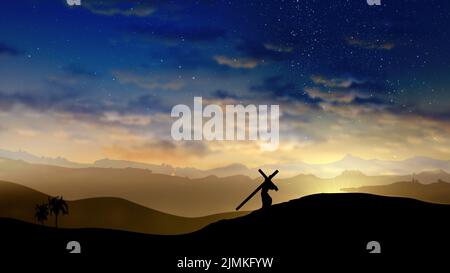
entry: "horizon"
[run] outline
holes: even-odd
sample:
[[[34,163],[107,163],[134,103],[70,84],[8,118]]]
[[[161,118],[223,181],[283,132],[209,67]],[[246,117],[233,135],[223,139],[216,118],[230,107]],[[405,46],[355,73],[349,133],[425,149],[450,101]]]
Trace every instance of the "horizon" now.
[[[23,161],[30,164],[42,164],[46,165],[70,168],[115,168],[120,169],[129,168],[148,169],[157,174],[178,175],[175,173],[165,173],[166,170],[151,169],[152,166],[171,168],[174,170],[179,169],[190,169],[206,172],[202,175],[195,173],[186,176],[193,178],[198,178],[210,176],[226,177],[228,175],[222,175],[211,172],[214,170],[228,169],[234,167],[243,167],[244,171],[237,171],[230,169],[233,173],[228,176],[242,175],[254,178],[257,174],[250,175],[248,172],[261,168],[269,167],[273,169],[280,169],[285,173],[280,175],[281,178],[288,178],[300,175],[312,175],[322,179],[332,179],[347,173],[354,172],[358,172],[365,176],[411,176],[425,174],[435,173],[440,171],[449,174],[450,172],[450,166],[428,166],[418,170],[413,170],[401,169],[396,172],[391,172],[384,170],[379,170],[375,172],[367,171],[367,166],[358,166],[352,163],[351,167],[345,167],[335,168],[333,172],[326,173],[322,172],[320,168],[350,160],[361,160],[366,163],[376,161],[384,163],[398,164],[407,161],[411,161],[424,159],[441,162],[450,162],[450,160],[440,160],[427,157],[419,156],[408,158],[401,160],[389,160],[385,161],[377,159],[364,159],[348,154],[338,160],[326,163],[318,164],[302,162],[297,162],[297,164],[304,164],[315,169],[311,169],[303,172],[301,168],[292,170],[292,166],[296,166],[296,163],[289,163],[287,168],[284,163],[258,166],[250,166],[240,163],[233,163],[225,165],[221,165],[211,168],[197,168],[190,166],[176,166],[165,163],[158,164],[107,158],[103,158],[87,163],[76,162],[63,157],[47,157],[32,154],[22,150],[14,151],[10,151],[0,148],[0,158]]]
[[[0,147],[0,152],[15,153],[24,153],[31,156],[40,158],[49,159],[61,159],[80,164],[91,164],[103,160],[107,160],[128,161],[138,163],[160,165],[171,165],[165,162],[149,162],[128,160],[117,158],[112,158],[106,157],[95,159],[92,161],[85,162],[73,160],[69,158],[65,157],[61,155],[54,156],[49,156],[37,154],[30,153],[30,152],[22,149],[14,150],[10,150]],[[450,161],[450,158],[444,159],[440,159],[422,155],[418,155],[399,159],[385,160],[378,158],[365,158],[353,155],[349,152],[338,159],[322,163],[317,163],[300,160],[299,162],[309,164],[315,164],[319,165],[332,163],[343,160],[347,158],[354,158],[361,159],[367,161],[371,161],[375,160],[382,161],[391,161],[395,162],[411,160],[412,159],[423,158],[437,160],[446,161]],[[226,165],[222,165],[214,166],[208,169],[221,167],[222,166],[226,166],[238,164],[243,165],[248,167],[250,166],[242,163],[235,162]],[[176,165],[172,165],[175,167],[189,167],[191,166]],[[257,167],[257,165],[251,167]]]

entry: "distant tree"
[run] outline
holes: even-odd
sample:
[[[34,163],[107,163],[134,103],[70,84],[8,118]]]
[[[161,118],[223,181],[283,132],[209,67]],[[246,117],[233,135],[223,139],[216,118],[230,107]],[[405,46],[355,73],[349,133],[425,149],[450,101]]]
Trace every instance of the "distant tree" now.
[[[55,217],[55,226],[57,229],[58,225],[58,218],[59,214],[65,215],[69,214],[68,205],[61,195],[61,197],[56,196],[58,197],[49,197],[48,200],[48,206],[50,211],[50,215],[54,215]]]
[[[44,225],[45,221],[49,220],[48,219],[49,212],[49,208],[48,204],[44,203],[45,204],[37,204],[35,207],[35,217],[40,224]]]

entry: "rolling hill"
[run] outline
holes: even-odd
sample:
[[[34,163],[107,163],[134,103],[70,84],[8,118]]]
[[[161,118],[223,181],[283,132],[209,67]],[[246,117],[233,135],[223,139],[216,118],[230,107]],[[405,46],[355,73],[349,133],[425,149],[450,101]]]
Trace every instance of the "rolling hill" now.
[[[69,204],[69,216],[59,216],[58,223],[59,227],[74,228],[106,228],[153,234],[180,234],[192,232],[218,220],[238,217],[246,214],[246,212],[236,212],[212,215],[203,217],[191,218],[182,217],[168,214],[141,206],[123,199],[111,197],[99,197],[66,202]],[[47,202],[48,195],[23,186],[8,182],[0,181],[0,217],[5,217],[17,219],[33,223],[37,223],[34,217],[34,209],[35,205]],[[46,225],[53,225],[53,217],[50,217]]]
[[[67,242],[73,240],[80,242],[83,255],[87,257],[95,257],[95,262],[103,261],[99,257],[105,257],[107,265],[120,263],[126,266],[140,264],[173,272],[177,270],[177,259],[188,258],[211,259],[218,264],[214,271],[218,270],[223,262],[222,257],[264,257],[273,258],[273,271],[277,272],[302,268],[308,264],[316,268],[326,266],[360,267],[362,261],[376,263],[387,261],[403,266],[416,257],[423,261],[431,258],[434,265],[441,263],[445,264],[450,236],[448,232],[450,225],[446,218],[450,211],[450,206],[428,203],[406,198],[388,197],[365,194],[348,193],[346,194],[320,194],[308,196],[273,206],[265,210],[259,210],[239,218],[219,221],[191,234],[175,236],[159,236],[101,229],[57,229],[29,224],[12,219],[0,218],[2,249],[7,250],[3,257],[15,254],[23,256],[51,255],[67,253],[66,246]],[[381,254],[370,254],[366,244],[374,240],[380,244]],[[39,254],[32,248],[25,246],[34,246],[39,248]],[[252,268],[259,272],[266,271],[262,268]]]

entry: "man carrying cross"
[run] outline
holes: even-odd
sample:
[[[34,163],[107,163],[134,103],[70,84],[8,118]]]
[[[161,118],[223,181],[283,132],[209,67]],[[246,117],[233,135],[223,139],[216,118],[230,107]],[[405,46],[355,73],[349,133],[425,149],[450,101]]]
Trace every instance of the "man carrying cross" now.
[[[236,209],[237,211],[260,190],[261,190],[262,206],[263,209],[270,207],[272,203],[272,199],[268,193],[269,190],[274,190],[278,191],[278,190],[277,186],[270,180],[278,173],[278,170],[277,170],[269,176],[265,176],[267,175],[260,169],[258,170],[260,173],[264,178],[264,182],[247,197]]]
[[[271,206],[272,202],[272,199],[268,193],[269,190],[274,190],[278,191],[278,187],[269,179],[265,179],[265,180],[262,184],[261,192],[262,206],[263,209]]]

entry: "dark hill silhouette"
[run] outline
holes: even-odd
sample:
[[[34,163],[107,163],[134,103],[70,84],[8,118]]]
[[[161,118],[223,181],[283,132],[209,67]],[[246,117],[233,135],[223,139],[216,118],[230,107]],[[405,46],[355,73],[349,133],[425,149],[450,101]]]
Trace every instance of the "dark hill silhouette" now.
[[[155,267],[164,267],[165,271],[172,271],[176,269],[176,259],[187,257],[215,258],[220,263],[220,257],[275,257],[274,267],[278,269],[282,267],[302,268],[316,258],[320,260],[315,266],[327,265],[332,259],[340,262],[333,266],[354,265],[362,259],[371,259],[375,262],[384,257],[399,262],[401,257],[406,257],[409,264],[414,257],[424,258],[435,257],[434,264],[447,261],[437,259],[449,252],[447,245],[450,243],[450,222],[446,219],[450,213],[450,206],[428,203],[406,198],[386,197],[367,194],[350,193],[348,194],[317,194],[273,206],[264,210],[259,210],[240,218],[219,221],[191,234],[175,236],[157,236],[126,232],[96,229],[57,229],[29,224],[9,219],[0,219],[1,232],[0,237],[4,249],[8,249],[8,255],[17,251],[22,255],[35,255],[32,248],[24,248],[23,245],[32,245],[39,249],[43,255],[65,252],[65,244],[70,240],[77,240],[81,243],[84,255],[89,255],[121,258],[113,261],[129,264],[129,259]],[[381,244],[381,255],[367,253],[366,244],[374,239]]]
[[[153,234],[180,234],[192,232],[200,229],[213,222],[223,219],[233,218],[247,214],[247,212],[235,212],[211,215],[202,217],[190,218],[177,216],[165,213],[136,204],[123,199],[110,197],[100,197],[71,201],[67,201],[70,212],[69,216],[58,218],[59,227],[74,228],[84,228],[88,227],[116,229],[130,231]],[[34,216],[34,208],[36,204],[40,204],[47,201],[48,195],[23,186],[8,182],[0,181],[0,217],[7,217],[26,221],[32,223],[36,223]],[[50,216],[47,222],[48,226],[53,224],[53,217]]]

